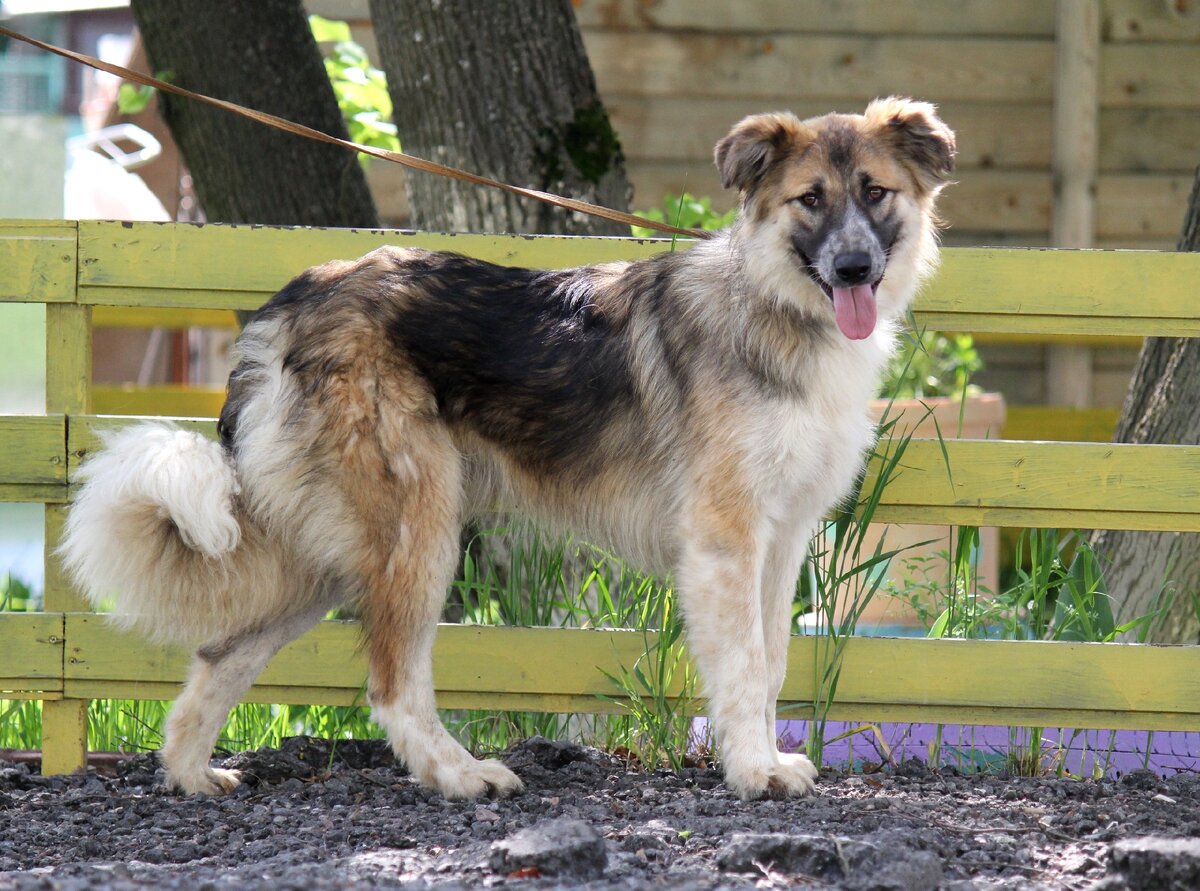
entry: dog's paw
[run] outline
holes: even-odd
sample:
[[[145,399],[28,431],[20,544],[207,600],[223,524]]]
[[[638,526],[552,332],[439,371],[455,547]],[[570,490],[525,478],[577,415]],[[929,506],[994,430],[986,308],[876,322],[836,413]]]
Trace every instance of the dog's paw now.
[[[202,770],[176,773],[169,770],[166,781],[168,787],[188,795],[201,794],[212,796],[227,794],[233,791],[241,782],[240,771],[206,767]]]
[[[778,763],[746,770],[726,769],[725,782],[740,798],[746,801],[764,799],[780,800],[806,796],[814,792],[817,770],[806,756],[795,754],[780,754]]]
[[[524,787],[519,777],[500,761],[491,759],[483,760],[470,759],[469,764],[444,767],[438,770],[433,784],[444,797],[451,800],[464,800],[484,797],[501,798],[523,791]]]

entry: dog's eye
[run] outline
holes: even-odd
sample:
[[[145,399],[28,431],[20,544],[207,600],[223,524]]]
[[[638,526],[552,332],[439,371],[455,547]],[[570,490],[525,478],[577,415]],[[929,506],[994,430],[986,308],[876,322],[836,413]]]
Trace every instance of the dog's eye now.
[[[871,186],[866,189],[865,194],[866,199],[869,203],[874,204],[881,202],[889,190],[879,186]]]
[[[808,192],[793,200],[798,202],[807,207],[814,208],[819,206],[821,202],[820,196],[814,192]]]

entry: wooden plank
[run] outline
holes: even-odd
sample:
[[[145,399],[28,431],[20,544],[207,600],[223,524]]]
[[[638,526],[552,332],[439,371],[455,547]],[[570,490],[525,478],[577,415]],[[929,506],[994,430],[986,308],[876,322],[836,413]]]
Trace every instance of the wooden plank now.
[[[46,411],[69,416],[89,411],[92,357],[91,308],[74,304],[46,304]],[[87,700],[44,701],[42,733],[42,773],[48,775],[74,772],[86,766],[87,742]],[[45,509],[44,594],[45,609],[54,611],[87,609],[87,604],[71,583],[56,552],[66,521],[66,505],[48,504]],[[66,457],[69,475],[71,458],[69,448]]]
[[[1070,409],[1037,405],[1009,405],[1003,429],[1003,438],[1015,440],[1048,440],[1070,442],[1111,442],[1120,412],[1119,408],[1107,408]]]
[[[1112,107],[1151,107],[1195,109],[1200,101],[1200,42],[1180,43],[1132,44],[1106,44],[1101,55],[1102,104]]]
[[[1053,196],[1050,170],[958,170],[956,183],[944,192],[939,203],[939,214],[949,223],[951,233],[973,232],[1010,233],[1023,236],[1021,243],[1028,244],[1031,236],[1046,236],[1050,227]],[[628,172],[635,189],[634,206],[641,208],[661,205],[664,194],[686,191],[711,197],[714,208],[724,211],[733,206],[736,197],[721,190],[715,169],[710,161],[672,162],[646,161],[629,163]],[[1171,178],[1148,177],[1145,184],[1156,204],[1162,204],[1161,193],[1175,189]],[[1118,223],[1115,228],[1134,228],[1127,223]]]
[[[1103,171],[1129,173],[1161,172],[1187,174],[1192,172],[1200,155],[1200,117],[1194,109],[1126,108],[1108,108],[1101,111],[1100,142],[1100,164]]]
[[[1095,198],[1098,161],[1099,55],[1101,40],[1100,6],[1093,0],[1057,0],[1056,33],[1053,165],[1055,198],[1051,243],[1062,248],[1088,248],[1093,246],[1095,235]]]
[[[8,485],[64,485],[66,481],[66,423],[63,415],[49,416],[0,416],[0,483]]]
[[[120,307],[98,306],[93,309],[92,328],[160,328],[180,329],[192,327],[208,327],[237,330],[239,326],[235,314],[227,310],[193,309],[161,309],[150,307]]]
[[[1098,235],[1107,239],[1124,238],[1131,239],[1162,238],[1174,241],[1181,226],[1193,178],[1189,175],[1122,174],[1101,176],[1098,181],[1097,204]]]
[[[153,416],[217,417],[223,404],[225,396],[225,388],[181,385],[156,385],[147,387],[98,385],[93,387],[92,394],[94,409],[98,414]]]
[[[1190,295],[1190,284],[1200,273],[1200,255],[1179,253],[948,248],[937,275],[920,295],[917,306],[919,317],[935,329],[950,326],[955,330],[1103,335],[1200,334],[1200,316]]]
[[[966,233],[999,233],[1017,237],[1020,245],[1034,244],[1034,238],[1045,240],[1051,228],[1053,200],[1053,178],[1049,170],[959,170],[957,182],[945,191],[939,203],[939,214],[949,223],[951,236],[961,237]],[[1190,175],[1143,173],[1118,174],[1101,174],[1097,179],[1097,238],[1107,241],[1161,240],[1172,243],[1181,222],[1191,181]],[[684,191],[711,197],[714,208],[723,211],[734,205],[734,196],[720,190],[714,166],[710,162],[696,161],[671,162],[647,161],[627,165],[635,191],[634,206],[642,208],[661,205],[664,195]]]
[[[57,504],[64,503],[68,500],[67,488],[60,485],[20,485],[0,484],[0,502]]]
[[[1147,41],[1192,42],[1200,40],[1200,8],[1193,3],[1177,2],[1164,2],[1160,0],[1104,0],[1107,39],[1115,41]]]
[[[943,329],[1089,335],[1192,335],[1200,332],[1200,324],[1188,286],[1200,272],[1200,256],[1175,253],[980,249],[946,249],[939,273],[919,299],[918,311],[931,326]],[[242,274],[263,291],[226,291],[246,296],[239,305],[252,306],[282,279],[323,256],[354,253],[367,247],[353,232],[146,225],[117,230],[153,235],[130,246],[117,239],[109,244],[105,262],[92,263],[92,270],[105,265],[104,284],[83,286],[92,299],[109,300],[101,291],[125,295],[124,299],[171,303],[180,287],[187,300],[221,302],[213,290],[237,286]],[[581,239],[486,236],[413,236],[409,239],[431,245],[452,241],[465,250],[522,263],[644,256],[668,248],[665,240]],[[163,282],[158,267],[143,255],[172,250],[177,261]],[[231,261],[214,270],[209,262],[211,251],[223,251]]]
[[[595,666],[611,667],[624,658],[630,666],[645,650],[641,634],[584,631],[565,639],[559,629],[504,628],[458,625],[442,625],[435,650],[435,682],[440,692],[502,691],[521,695],[558,694],[589,696],[614,690]],[[146,643],[109,625],[100,615],[72,614],[68,619],[66,678],[70,680],[111,680],[177,684],[185,676],[190,655],[178,648]],[[265,669],[259,680],[265,686],[362,689],[367,675],[365,655],[361,653],[358,623],[324,621],[316,629],[282,650]],[[137,657],[132,659],[130,647],[136,648]]]
[[[248,226],[81,222],[82,268],[80,282],[80,302],[113,305],[199,306],[221,308],[255,308],[306,267],[335,258],[354,258],[385,244],[455,251],[500,264],[554,267],[648,256],[663,250],[661,241],[589,238],[417,233],[392,230],[327,230]],[[151,292],[152,300],[138,290]]]
[[[633,170],[646,161],[691,162],[703,168],[711,165],[713,147],[738,119],[753,111],[766,110],[765,103],[736,98],[618,94],[604,98]],[[940,113],[958,135],[957,188],[966,188],[981,170],[1046,171],[1050,169],[1052,149],[1051,107],[1048,102],[1026,104],[941,102]],[[1190,174],[1200,154],[1200,117],[1193,109],[1147,108],[1103,108],[1100,113],[1100,169],[1106,173],[1155,173]],[[861,100],[832,101],[828,100],[789,99],[779,104],[804,118],[830,111],[861,111]]]
[[[14,691],[62,691],[64,619],[61,613],[24,613],[0,611],[0,670],[0,698]]]
[[[0,302],[72,302],[75,296],[77,224],[69,221],[29,221],[7,220],[0,224]]]
[[[621,140],[627,161],[689,161],[710,166],[715,143],[728,132],[735,122],[753,111],[768,109],[749,104],[745,98],[724,98],[619,94],[606,98],[606,106]],[[939,103],[940,114],[958,134],[956,164],[960,172],[980,169],[1049,169],[1051,156],[1051,110],[1049,104],[1015,105],[1004,103],[962,103]],[[865,104],[860,98],[835,104],[828,100],[794,97],[786,101],[786,108],[804,119],[832,111],[861,112]],[[1182,120],[1179,124],[1181,134],[1191,131]]]
[[[1065,643],[856,638],[847,641],[837,696],[840,715],[867,718],[878,713],[903,711],[908,719],[993,723],[1001,714],[1006,720],[1072,726],[1200,729],[1200,648]],[[583,707],[597,694],[612,695],[615,690],[601,671],[616,673],[644,651],[643,635],[633,631],[441,626],[435,656],[435,681],[443,707],[493,702],[525,709]],[[141,690],[145,695],[168,696],[186,673],[185,653],[147,644],[115,630],[93,615],[68,615],[67,692],[97,696]],[[356,701],[366,672],[354,623],[326,623],[284,650],[264,672],[256,699],[266,690],[280,702],[299,701],[297,691],[339,691],[337,702]],[[811,703],[828,643],[823,637],[794,637],[789,654],[789,675],[780,700],[786,703]]]
[[[641,29],[741,33],[836,33],[884,35],[905,34],[970,36],[980,34],[1050,37],[1053,33],[1053,15],[1040,0],[1007,0],[1003,4],[988,0],[922,0],[918,3],[896,3],[885,0],[859,0],[850,4],[841,0],[741,0],[737,4],[722,0],[618,0],[574,0],[576,14],[582,29]]]
[[[772,36],[673,32],[623,32],[591,31],[582,35],[602,95],[629,94],[740,97],[748,103],[769,100],[784,104],[798,95],[860,104],[865,97],[895,94],[937,97],[939,102],[1049,102],[1052,94],[1053,43],[1046,39],[1002,39],[965,37],[951,41],[927,37],[868,37],[777,34]]]
[[[978,525],[1015,526],[1026,525],[1086,528],[1156,528],[1200,530],[1200,447],[1165,445],[1132,445],[1002,441],[962,441],[911,440],[903,456],[902,467],[885,488],[879,520],[891,523],[901,519],[916,523],[929,517],[921,508],[936,508],[946,516],[941,522],[960,523],[962,515],[988,519]],[[1037,519],[1043,511],[1048,519]]]
[[[1019,441],[945,441],[954,483],[950,481],[941,446],[936,440],[912,440],[908,445],[901,472],[891,481],[883,496],[879,519],[888,522],[960,522],[997,525],[1073,526],[1083,528],[1131,528],[1200,529],[1200,447],[1182,446],[1042,443]],[[132,418],[73,418],[69,448],[74,456],[84,455],[98,445],[98,432],[140,421]],[[214,437],[215,424],[192,419],[185,424]],[[950,520],[951,516],[974,519]],[[974,518],[987,517],[987,524]]]

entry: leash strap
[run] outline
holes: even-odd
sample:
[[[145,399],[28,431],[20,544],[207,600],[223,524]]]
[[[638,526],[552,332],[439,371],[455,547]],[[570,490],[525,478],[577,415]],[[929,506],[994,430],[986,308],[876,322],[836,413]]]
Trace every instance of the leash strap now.
[[[294,122],[231,102],[191,91],[174,84],[80,53],[47,43],[0,26],[0,34],[79,63],[158,90],[198,101],[292,134],[349,149],[412,169],[510,193],[572,211],[604,219],[621,224],[646,228],[667,234],[698,238],[711,238],[713,233],[702,230],[677,227],[580,200],[509,184],[480,175],[427,160],[407,153],[390,151],[352,142]]]

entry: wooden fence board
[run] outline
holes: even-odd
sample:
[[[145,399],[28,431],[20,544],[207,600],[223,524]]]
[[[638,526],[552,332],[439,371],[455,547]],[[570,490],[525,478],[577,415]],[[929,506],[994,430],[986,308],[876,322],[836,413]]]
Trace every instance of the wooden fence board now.
[[[1194,4],[1180,3],[1167,3],[1162,0],[1104,0],[1106,32],[1109,41],[1160,41],[1183,42],[1200,40],[1200,12]]]
[[[0,612],[0,639],[5,643],[0,648],[0,699],[18,692],[49,691],[61,692],[63,688],[62,670],[63,662],[64,618],[60,613],[32,613]]]
[[[870,0],[848,3],[843,0],[740,0],[735,4],[723,0],[610,0],[578,0],[573,4],[581,27],[585,30],[601,28],[731,32],[736,33],[850,33],[879,35],[902,34],[937,34],[969,36],[979,34],[1052,37],[1054,32],[1053,10],[1038,0],[1007,0],[1003,4],[988,0],[922,0],[918,3],[897,3],[886,0]]]
[[[655,171],[641,166],[647,162],[690,163],[697,166],[685,168],[691,184],[696,182],[696,171],[711,167],[714,144],[744,115],[766,109],[763,103],[737,98],[624,95],[605,97],[607,106],[632,171]],[[938,106],[942,116],[958,134],[957,183],[950,192],[973,189],[972,180],[988,170],[1005,171],[1048,172],[1051,158],[1051,106],[1047,103],[1020,104],[943,102]],[[1200,116],[1192,109],[1136,108],[1107,108],[1100,111],[1100,170],[1114,174],[1157,173],[1189,174],[1194,168],[1200,145]],[[861,103],[835,103],[828,100],[792,99],[783,105],[803,118],[832,111],[861,111]],[[688,185],[693,194],[702,193],[699,184]],[[654,192],[646,188],[646,197],[654,198]],[[667,174],[654,173],[660,181]],[[647,206],[640,200],[635,206]]]
[[[1008,526],[1025,525],[1044,527],[1200,529],[1200,447],[968,440],[944,442],[950,469],[938,440],[911,440],[903,457],[901,469],[885,489],[877,517],[882,522],[926,522]],[[72,419],[69,444],[72,474],[78,462],[99,445],[98,432],[140,421],[135,418],[82,416]],[[211,420],[179,419],[184,425],[215,437],[215,425]]]
[[[870,37],[779,34],[772,36],[670,32],[589,32],[582,35],[602,94],[624,94],[741,97],[747,104],[769,99],[784,104],[798,95],[860,104],[863,97],[892,95],[936,96],[939,101],[1047,103],[1051,100],[1054,45],[1050,39],[1004,39],[965,37],[950,41],[932,37]]]
[[[75,298],[76,254],[76,223],[69,221],[28,221],[0,220],[0,302],[72,302]]]
[[[1200,98],[1200,42],[1183,43],[1161,43],[1153,45],[1123,44],[1106,44],[1101,53],[1102,104],[1107,107],[1149,107],[1195,109]]]
[[[66,462],[65,458],[66,424],[64,416],[0,416],[0,484],[33,486],[66,485]]]
[[[875,720],[902,713],[907,720],[936,720],[987,723],[1012,721],[1083,727],[1200,728],[1200,648],[1064,643],[857,638],[847,640],[837,694],[837,715]],[[435,682],[443,708],[489,702],[493,693],[508,696],[507,705],[532,710],[610,710],[593,697],[618,693],[603,673],[617,674],[643,654],[647,639],[637,632],[619,631],[443,625],[435,651]],[[67,615],[66,689],[69,695],[99,695],[106,690],[136,691],[145,697],[172,695],[187,671],[184,652],[144,643],[107,625],[99,615]],[[318,690],[340,703],[360,701],[366,670],[355,623],[326,623],[280,653],[260,678],[272,701],[308,701]],[[780,699],[785,703],[811,703],[828,643],[824,637],[793,637],[788,678]]]
[[[113,305],[176,305],[215,308],[254,308],[306,267],[329,260],[354,258],[385,244],[455,251],[499,264],[553,267],[653,255],[663,249],[662,242],[622,239],[419,233],[395,230],[326,230],[230,225],[187,225],[86,222],[81,224],[80,302]],[[171,304],[157,304],[138,295],[138,290],[173,294]]]
[[[911,440],[901,460],[902,466],[885,490],[879,519],[891,522],[897,517],[916,522],[921,517],[909,515],[908,508],[934,508],[956,516],[987,517],[980,525],[1104,528],[1155,528],[1200,530],[1200,447],[968,440]],[[1014,520],[1004,520],[1009,511]]]
[[[553,266],[575,260],[634,258],[669,249],[667,240],[537,238],[516,236],[424,236],[398,232],[374,233],[210,226],[206,227],[87,223],[83,254],[89,262],[81,284],[81,300],[103,302],[118,300],[149,305],[200,305],[223,302],[228,294],[238,295],[227,302],[251,308],[307,265],[332,256],[351,257],[384,242],[418,243],[430,247],[451,244],[493,260]],[[935,329],[1093,335],[1172,334],[1186,336],[1200,333],[1200,316],[1191,297],[1190,283],[1200,277],[1200,255],[1092,251],[1007,250],[982,248],[945,249],[939,272],[919,298],[916,312]],[[176,260],[165,282],[147,258],[166,251]],[[213,255],[230,257],[217,268],[210,268]],[[978,299],[986,309],[976,310],[972,303]]]

